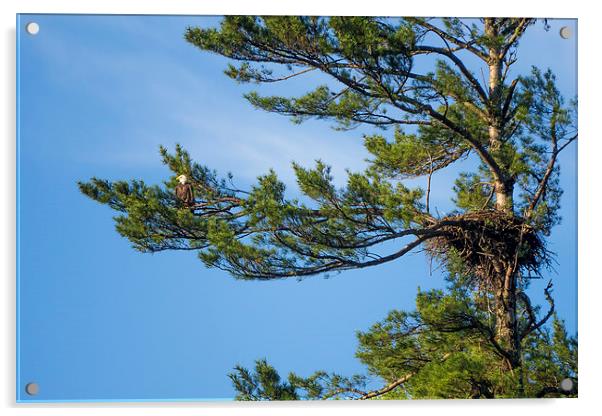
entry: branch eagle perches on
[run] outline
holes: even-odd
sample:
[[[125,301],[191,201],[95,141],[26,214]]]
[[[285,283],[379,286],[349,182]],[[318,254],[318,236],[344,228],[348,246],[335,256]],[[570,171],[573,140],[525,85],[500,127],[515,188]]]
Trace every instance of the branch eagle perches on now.
[[[258,184],[249,191],[238,189],[232,183],[232,178],[219,180],[215,173],[193,162],[186,151],[177,145],[175,155],[162,148],[163,161],[175,174],[163,187],[145,185],[140,181],[111,183],[98,179],[80,185],[80,190],[93,199],[107,204],[121,214],[115,219],[118,232],[129,239],[138,250],[149,252],[168,250],[198,250],[201,258],[207,265],[228,271],[237,277],[263,279],[310,275],[324,272],[366,267],[393,260],[410,251],[427,239],[438,235],[439,225],[424,211],[421,203],[422,191],[409,189],[400,184],[395,187],[372,174],[349,174],[347,188],[335,189],[327,166],[319,161],[313,170],[294,165],[299,186],[311,205],[284,198],[285,188],[273,172],[259,178]],[[173,194],[176,178],[181,172],[185,172],[197,198],[190,210],[183,210]],[[386,241],[408,239],[401,248],[388,255],[380,254],[370,249]]]

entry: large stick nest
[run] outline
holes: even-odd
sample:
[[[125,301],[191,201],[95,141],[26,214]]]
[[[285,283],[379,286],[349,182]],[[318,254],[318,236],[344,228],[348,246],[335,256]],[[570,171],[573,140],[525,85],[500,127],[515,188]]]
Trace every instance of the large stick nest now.
[[[440,229],[444,235],[428,240],[426,247],[428,253],[445,263],[460,259],[466,274],[474,279],[474,283],[483,288],[499,287],[509,269],[514,273],[518,272],[521,276],[526,277],[539,274],[541,267],[549,264],[549,255],[539,233],[517,216],[499,211],[487,210],[447,217],[440,220],[443,225]]]

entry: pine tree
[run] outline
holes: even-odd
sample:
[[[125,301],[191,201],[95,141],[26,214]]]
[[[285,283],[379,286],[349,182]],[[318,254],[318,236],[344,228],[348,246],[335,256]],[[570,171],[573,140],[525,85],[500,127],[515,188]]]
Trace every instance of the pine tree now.
[[[285,186],[271,170],[250,189],[238,189],[231,175],[223,178],[209,168],[195,162],[179,145],[172,154],[162,147],[160,155],[174,174],[161,186],[150,186],[139,180],[111,182],[96,178],[79,185],[82,193],[117,210],[116,229],[140,251],[193,250],[208,267],[217,267],[241,279],[299,278],[324,273],[369,267],[394,261],[420,246],[446,268],[457,270],[465,277],[463,284],[487,297],[492,316],[479,323],[497,352],[497,358],[508,374],[519,374],[517,397],[528,393],[523,367],[531,333],[541,330],[554,312],[554,303],[547,291],[550,308],[540,319],[525,292],[530,278],[540,275],[552,258],[545,241],[558,221],[560,197],[558,154],[576,139],[576,100],[566,103],[557,89],[553,72],[533,67],[531,72],[511,79],[510,69],[518,59],[519,39],[536,20],[524,18],[486,18],[475,20],[418,18],[234,16],[224,18],[219,29],[188,28],[184,38],[198,48],[232,58],[226,74],[238,82],[259,84],[285,82],[313,71],[327,75],[331,81],[297,97],[263,96],[256,92],[244,96],[254,107],[288,116],[296,123],[312,118],[333,120],[341,130],[373,125],[375,133],[364,137],[365,148],[372,158],[365,172],[350,172],[344,188],[334,186],[329,166],[319,160],[314,168],[293,165],[302,198],[287,198]],[[456,210],[434,215],[430,205],[430,185],[432,174],[467,158],[478,162],[478,169],[461,173],[454,186]],[[191,180],[197,200],[192,209],[182,209],[173,196],[177,175],[186,174]],[[406,179],[426,178],[425,188],[405,186]],[[484,67],[488,79],[481,83],[475,69]],[[391,247],[394,240],[397,247],[387,254],[383,250]]]

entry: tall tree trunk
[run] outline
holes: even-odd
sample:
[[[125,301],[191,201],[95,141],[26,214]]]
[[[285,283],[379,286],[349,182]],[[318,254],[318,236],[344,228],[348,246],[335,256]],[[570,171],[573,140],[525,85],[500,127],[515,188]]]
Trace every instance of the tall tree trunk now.
[[[497,284],[494,293],[496,304],[495,308],[496,322],[496,338],[509,356],[507,363],[509,370],[518,369],[521,365],[521,353],[520,336],[518,332],[517,313],[517,274],[513,264],[500,264],[497,272],[498,278],[494,280]],[[493,157],[497,159],[498,153],[502,145],[503,138],[501,129],[503,80],[502,79],[503,61],[500,46],[492,46],[489,50],[489,106],[488,110],[489,120],[489,148]],[[513,210],[513,183],[509,177],[495,178],[494,187],[496,209],[512,214]],[[485,19],[485,33],[493,39],[499,35],[495,19]]]
[[[489,120],[489,148],[492,154],[495,158],[502,145],[501,128],[502,122],[501,118],[502,110],[502,74],[503,58],[500,54],[500,47],[491,47],[489,50],[489,106],[488,110]],[[513,187],[508,178],[502,177],[495,180],[494,185],[496,208],[503,211],[512,212],[513,204],[512,197]],[[495,23],[495,19],[491,18],[485,20],[485,31],[487,35],[493,38],[499,35]]]
[[[512,265],[507,267],[509,267],[495,294],[496,302],[495,310],[496,318],[496,337],[504,349],[508,352],[509,356],[508,363],[509,369],[520,367],[520,335],[518,331],[518,323],[516,313],[517,303],[516,290],[516,273],[514,273]]]

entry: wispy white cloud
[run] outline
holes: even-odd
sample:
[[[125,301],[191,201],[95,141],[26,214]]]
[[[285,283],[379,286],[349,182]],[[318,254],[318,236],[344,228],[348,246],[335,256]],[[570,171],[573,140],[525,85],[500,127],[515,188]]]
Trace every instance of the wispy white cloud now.
[[[182,143],[194,157],[211,166],[228,170],[248,180],[273,169],[285,183],[295,183],[291,163],[295,161],[305,166],[311,166],[318,158],[330,165],[337,184],[342,185],[346,179],[345,169],[358,170],[364,168],[366,155],[361,144],[361,138],[355,137],[329,129],[326,124],[320,128],[313,126],[295,126],[273,115],[259,117],[256,122],[250,121],[246,118],[241,122],[234,123],[219,119],[213,122],[186,114],[175,114],[175,122],[187,126],[193,139]],[[265,122],[272,118],[273,123]]]

